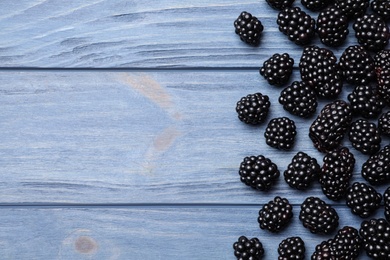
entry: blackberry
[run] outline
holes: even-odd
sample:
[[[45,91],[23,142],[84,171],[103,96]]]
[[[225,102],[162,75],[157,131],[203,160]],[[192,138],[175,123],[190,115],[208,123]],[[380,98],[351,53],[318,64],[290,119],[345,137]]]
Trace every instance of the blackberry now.
[[[352,213],[361,217],[364,218],[368,217],[374,213],[379,207],[382,199],[382,195],[376,191],[373,187],[364,183],[355,182],[352,186],[348,188],[346,198],[346,202],[347,206],[351,209]]]
[[[368,121],[364,119],[359,119],[352,123],[350,127],[349,134],[349,139],[355,149],[366,155],[370,155],[379,151],[380,148],[381,138],[379,131],[375,124]]]
[[[279,27],[279,31],[288,36],[288,39],[298,45],[304,45],[309,44],[315,35],[315,21],[310,15],[306,13],[298,7],[293,7],[289,8],[285,8],[278,14],[277,23]]]
[[[279,86],[281,86],[287,83],[292,73],[293,69],[294,60],[286,53],[281,54],[276,53],[272,57],[265,61],[259,71],[262,76],[267,80],[269,84]]]
[[[309,131],[309,136],[312,141],[314,145],[319,151],[324,152],[330,151],[334,149],[339,146],[352,120],[352,115],[351,110],[349,104],[342,100],[337,100],[332,102],[325,105],[318,116],[311,125]]]
[[[256,93],[254,94],[250,94],[245,97],[243,97],[237,102],[236,107],[236,111],[238,114],[238,118],[243,122],[247,124],[257,125],[263,122],[266,118],[268,114],[270,105],[270,101],[268,96],[260,93]]]
[[[240,39],[244,42],[253,46],[255,46],[259,45],[261,37],[262,32],[264,28],[261,22],[257,17],[253,16],[249,12],[243,11],[234,22],[235,32],[236,34],[240,36]]]
[[[335,236],[331,241],[332,250],[336,252],[337,258],[335,259],[357,259],[360,253],[362,245],[362,240],[359,235],[359,231],[352,227],[348,226],[344,226],[343,228],[339,230]]]
[[[284,172],[284,177],[289,186],[296,189],[300,190],[304,190],[308,188],[314,180],[316,180],[319,174],[321,169],[316,159],[311,157],[305,153],[300,151],[293,157],[291,163],[287,167],[287,168]]]
[[[352,112],[354,115],[361,116],[368,119],[377,117],[381,113],[383,108],[385,105],[377,90],[370,85],[359,85],[354,88],[354,90],[347,96],[351,106]]]
[[[339,224],[339,217],[335,209],[324,201],[317,197],[307,197],[303,203],[302,202],[299,218],[305,228],[309,229],[311,233],[318,233],[329,234],[337,228]]]
[[[278,260],[291,260],[289,259],[303,260],[305,256],[305,244],[303,240],[299,237],[289,237],[283,240],[282,240],[278,247],[278,253],[279,255]]]
[[[321,10],[327,6],[334,1],[332,0],[301,0],[301,4],[308,9],[312,11],[317,11]]]
[[[370,156],[367,161],[363,163],[362,167],[362,171],[361,173],[364,179],[370,183],[371,185],[375,185],[382,184],[386,182],[390,181],[390,145],[388,145],[383,148],[376,154]]]
[[[266,0],[266,1],[270,7],[271,6],[274,9],[278,10],[282,10],[288,7],[291,7],[293,3],[296,0]]]
[[[362,239],[362,245],[368,256],[375,259],[390,259],[390,225],[385,219],[381,218],[379,219],[374,219],[363,221],[360,228],[359,232]]]
[[[357,18],[353,26],[354,31],[355,29],[355,36],[357,39],[359,44],[363,46],[367,49],[371,51],[378,51],[383,50],[389,41],[390,34],[389,29],[384,20],[380,16],[373,14],[368,14],[361,17]]]
[[[302,81],[309,85],[316,93],[319,97],[328,98],[333,98],[337,97],[340,93],[342,89],[343,83],[342,76],[341,72],[337,63],[337,59],[331,50],[325,48],[321,48],[317,46],[308,46],[304,48],[302,55],[300,59],[299,67]]]
[[[238,260],[261,259],[264,255],[264,249],[262,244],[258,238],[253,238],[249,239],[245,236],[240,236],[237,241],[233,244],[234,254]]]
[[[316,245],[314,253],[311,256],[311,260],[337,260],[337,253],[334,249],[331,242],[332,242],[330,238],[329,240],[324,241],[317,245]]]
[[[335,3],[336,7],[340,9],[349,19],[353,19],[361,16],[364,15],[369,6],[369,0],[336,0]]]
[[[384,113],[379,117],[378,122],[378,128],[381,134],[384,135],[390,136],[390,111],[389,111],[385,113]]]
[[[296,131],[296,127],[294,121],[286,117],[277,117],[279,118],[274,118],[270,120],[265,131],[264,136],[268,145],[275,148],[283,150],[290,150],[293,146],[295,141]]]
[[[371,3],[371,8],[373,11],[374,12],[380,16],[385,20],[390,20],[390,0],[373,0]]]
[[[356,85],[361,84],[366,84],[375,78],[375,73],[374,60],[368,52],[363,46],[357,45],[353,45],[346,48],[340,57],[339,62],[340,68],[342,72],[344,78],[346,82]]]
[[[374,58],[375,62],[375,68],[377,76],[378,84],[378,91],[379,93],[383,98],[389,107],[390,105],[390,50],[382,50],[377,53]]]
[[[328,46],[335,47],[342,45],[346,39],[349,32],[348,28],[349,24],[348,19],[338,8],[334,7],[329,7],[319,13],[316,24],[317,24],[317,33],[322,43]]]
[[[315,113],[318,104],[316,95],[312,88],[311,88],[305,83],[301,81],[295,81],[290,85],[281,91],[279,99],[279,103],[283,105],[283,108],[291,114],[304,118],[308,117]]]
[[[344,197],[348,187],[350,179],[351,179],[355,163],[355,159],[353,154],[346,147],[342,147],[335,150],[329,152],[324,156],[323,161],[323,165],[321,169],[321,173],[319,179],[323,193],[330,199],[335,201],[339,200]]]
[[[258,222],[261,229],[265,229],[271,232],[278,232],[289,224],[293,216],[292,206],[286,198],[282,198],[277,195],[274,199],[265,204],[259,212]]]
[[[276,164],[273,163],[270,159],[265,157],[262,154],[257,156],[249,156],[244,158],[240,165],[239,173],[241,181],[248,186],[261,191],[266,191],[270,189],[275,183],[279,177],[280,173],[278,169]]]
[[[390,187],[388,187],[385,191],[383,196],[384,204],[384,212],[385,218],[388,220],[386,221],[390,221]]]

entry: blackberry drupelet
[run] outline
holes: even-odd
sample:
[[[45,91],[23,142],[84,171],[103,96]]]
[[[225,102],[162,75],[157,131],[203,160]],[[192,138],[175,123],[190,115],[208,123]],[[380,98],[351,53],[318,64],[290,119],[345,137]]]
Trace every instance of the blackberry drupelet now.
[[[270,105],[269,97],[260,93],[253,93],[255,94],[250,94],[245,97],[243,97],[237,102],[236,107],[236,111],[238,114],[238,118],[243,122],[247,124],[257,125],[263,122],[267,117]]]
[[[258,221],[259,225],[261,229],[265,229],[271,232],[278,232],[287,226],[290,222],[293,216],[292,206],[286,198],[282,198],[277,195],[274,199],[265,204],[259,212]]]
[[[331,245],[337,256],[337,259],[357,259],[360,253],[362,246],[362,240],[359,235],[359,231],[352,227],[348,226],[344,226],[343,228],[339,230],[335,236],[331,241]]]
[[[319,178],[319,182],[321,185],[322,190],[326,197],[332,200],[336,201],[341,199],[344,197],[349,185],[350,179],[351,179],[355,163],[355,159],[353,154],[346,147],[342,147],[329,152],[324,156],[321,171]]]
[[[243,183],[257,190],[264,191],[269,190],[275,183],[279,177],[280,173],[278,169],[276,164],[273,163],[270,159],[265,157],[262,154],[257,156],[249,156],[244,158],[240,165],[239,171],[240,179]]]
[[[368,119],[376,118],[381,113],[383,108],[385,104],[382,99],[377,90],[377,89],[370,85],[359,85],[354,88],[354,90],[348,95],[348,99],[350,103],[353,115],[362,117]]]
[[[373,187],[364,183],[354,182],[352,186],[348,188],[346,196],[346,202],[347,206],[351,209],[352,213],[361,217],[364,218],[368,217],[374,213],[379,207],[382,199],[382,195],[376,191]]]
[[[332,241],[330,238],[329,240],[323,241],[320,244],[316,245],[315,250],[311,256],[311,260],[337,260],[337,251],[336,253],[331,243]]]
[[[388,220],[386,221],[390,221],[390,187],[388,187],[385,191],[383,196],[384,206],[384,212],[385,218]]]
[[[288,53],[281,54],[277,53],[265,61],[259,71],[261,75],[265,78],[270,85],[282,86],[288,82],[292,73],[293,69],[294,60],[290,57]]]
[[[329,234],[337,228],[339,224],[339,217],[335,209],[324,201],[317,197],[307,197],[303,203],[302,202],[299,218],[305,228],[309,229],[311,233],[318,233]]]
[[[382,50],[377,53],[374,58],[375,64],[375,69],[377,77],[378,85],[378,91],[380,95],[381,95],[388,106],[390,106],[390,50]]]
[[[380,16],[385,20],[390,20],[390,0],[373,0],[371,3],[371,8],[373,11],[374,12]]]
[[[388,145],[383,148],[377,153],[369,157],[367,161],[363,163],[362,167],[362,171],[361,173],[364,179],[372,185],[384,184],[390,181],[390,145]]]
[[[357,150],[364,154],[369,155],[373,154],[379,151],[381,142],[381,137],[378,129],[376,125],[364,119],[358,119],[351,124],[349,132],[349,139],[353,147]]]
[[[390,136],[390,111],[387,111],[380,116],[378,120],[378,128],[381,134],[384,135]]]
[[[355,36],[357,39],[359,44],[363,46],[368,50],[373,51],[379,51],[384,49],[388,43],[390,36],[389,29],[383,18],[375,14],[367,14],[359,18],[358,17],[353,25],[353,29],[355,30]]]
[[[385,219],[381,218],[379,219],[374,219],[363,221],[360,228],[359,233],[362,239],[362,245],[368,256],[375,259],[381,259],[385,260],[390,259],[390,225]]]
[[[279,103],[282,104],[284,109],[293,115],[300,116],[298,117],[306,118],[314,114],[316,110],[318,104],[316,95],[313,89],[304,82],[300,81],[294,81],[292,84],[281,91],[279,99]]]
[[[289,186],[296,189],[300,190],[304,190],[308,188],[314,180],[316,180],[321,170],[320,166],[315,158],[310,157],[309,155],[305,153],[300,151],[293,157],[291,163],[287,167],[287,168],[284,172],[284,177]]]
[[[296,127],[294,121],[286,117],[277,117],[279,118],[274,118],[270,120],[265,131],[264,136],[268,145],[275,148],[282,150],[290,150],[293,146],[295,141],[296,131]]]
[[[233,244],[234,253],[235,257],[239,260],[260,259],[264,256],[264,249],[262,244],[258,238],[253,238],[249,239],[244,236],[238,237],[238,241]]]
[[[342,76],[336,57],[331,50],[325,48],[321,48],[313,45],[314,46],[308,46],[304,48],[302,55],[300,59],[299,67],[302,81],[309,85],[316,93],[319,97],[328,98],[334,98],[338,96],[342,90],[343,82]]]
[[[234,22],[235,32],[236,34],[240,36],[240,39],[244,42],[253,46],[255,46],[259,45],[261,37],[262,32],[264,28],[261,22],[257,17],[253,16],[249,12],[243,11]]]
[[[291,7],[293,3],[296,0],[266,0],[267,3],[273,8],[277,10],[282,10],[288,7]]]
[[[308,9],[312,11],[319,11],[326,7],[327,6],[334,1],[332,0],[301,0],[301,4]]]
[[[315,35],[315,20],[309,15],[298,7],[292,7],[290,8],[285,8],[278,14],[277,23],[279,27],[279,31],[288,36],[288,39],[298,45],[305,45],[311,42]]]
[[[340,9],[349,19],[353,19],[361,16],[364,15],[369,6],[369,0],[336,0],[335,3],[336,7]]]
[[[347,37],[349,33],[348,27],[349,25],[348,18],[337,8],[332,6],[320,12],[318,16],[316,24],[317,24],[317,33],[322,43],[328,46],[335,47],[342,45]]]
[[[313,143],[316,148],[321,152],[325,152],[330,151],[334,149],[339,146],[352,120],[352,116],[351,109],[348,103],[342,100],[337,100],[332,102],[325,105],[318,116],[311,125],[309,131],[309,136]]]
[[[353,45],[346,48],[340,57],[339,62],[340,69],[346,82],[356,85],[366,84],[375,78],[375,72],[374,61],[369,53],[363,46],[357,45]]]
[[[288,260],[292,259],[299,260],[303,260],[305,257],[305,244],[303,240],[299,237],[289,237],[283,240],[282,240],[278,247],[278,253],[279,255],[278,260]]]

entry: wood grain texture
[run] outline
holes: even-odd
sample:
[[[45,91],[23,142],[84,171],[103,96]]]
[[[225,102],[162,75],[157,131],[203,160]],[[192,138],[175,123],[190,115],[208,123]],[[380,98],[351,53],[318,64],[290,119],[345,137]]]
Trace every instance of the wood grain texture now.
[[[134,68],[233,67],[259,67],[272,53],[287,52],[297,61],[302,54],[302,47],[295,45],[279,32],[276,22],[278,12],[270,8],[265,1],[244,0],[239,2],[231,0],[215,0],[211,1],[199,0],[190,1],[170,0],[156,1],[150,0],[144,1],[126,0],[116,1],[102,0],[84,1],[80,0],[64,2],[59,0],[47,0],[17,1],[8,0],[0,2],[0,23],[2,27],[0,34],[0,67],[12,67],[71,68],[75,67]],[[234,32],[233,22],[243,10],[259,17],[264,26],[263,39],[259,48],[251,47],[243,43]],[[344,46],[332,49],[339,56],[346,46],[357,43],[352,27],[348,39]],[[312,43],[321,45],[317,37]],[[311,13],[316,20],[318,13]],[[302,6],[296,1],[295,6]]]

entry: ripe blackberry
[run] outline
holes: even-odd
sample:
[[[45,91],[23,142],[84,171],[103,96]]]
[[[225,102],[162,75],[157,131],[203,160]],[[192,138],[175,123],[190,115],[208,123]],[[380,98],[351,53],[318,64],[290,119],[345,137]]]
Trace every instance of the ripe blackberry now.
[[[285,180],[289,185],[291,187],[300,190],[304,190],[308,188],[314,180],[316,180],[319,174],[321,169],[316,159],[311,157],[307,154],[303,152],[298,152],[292,159],[291,163],[287,167],[287,168],[284,172],[284,176]]]
[[[390,187],[388,187],[385,191],[383,196],[384,204],[384,214],[388,222],[389,220],[390,222]]]
[[[316,24],[317,24],[317,32],[322,43],[328,46],[335,47],[342,45],[347,37],[349,33],[348,27],[349,25],[348,19],[338,8],[334,7],[329,7],[319,13]]]
[[[362,245],[362,240],[359,235],[359,231],[352,227],[348,226],[344,226],[343,228],[339,230],[335,236],[331,241],[331,245],[334,252],[336,252],[337,259],[357,259],[360,253]]]
[[[259,45],[262,32],[264,28],[261,22],[257,17],[253,16],[249,12],[243,11],[234,22],[235,32],[238,36],[239,35],[241,40],[246,43],[255,46]]]
[[[352,186],[348,188],[346,196],[346,202],[347,206],[351,209],[352,213],[361,217],[365,218],[373,214],[379,207],[382,199],[382,195],[376,191],[373,187],[364,183],[355,182]]]
[[[285,88],[280,94],[279,103],[282,104],[284,109],[293,115],[295,115],[304,118],[308,117],[315,113],[318,104],[316,95],[313,89],[305,83],[301,81],[294,81],[291,85]]]
[[[359,119],[351,124],[349,132],[349,139],[355,149],[366,155],[370,155],[379,151],[380,148],[381,138],[379,131],[375,124],[368,121],[364,119]]]
[[[389,107],[390,105],[390,50],[382,50],[377,53],[374,58],[375,62],[375,69],[377,77],[378,85],[378,91],[379,93],[383,98]]]
[[[305,256],[305,244],[303,240],[299,237],[289,237],[283,240],[282,240],[278,247],[278,253],[279,255],[278,260],[291,260],[289,259],[303,260]]]
[[[310,15],[306,13],[298,7],[293,7],[289,8],[285,8],[278,14],[277,23],[279,27],[279,31],[288,36],[288,39],[298,45],[305,45],[311,42],[312,38],[314,38],[315,34],[315,21]]]
[[[286,117],[277,117],[279,118],[274,118],[270,120],[265,131],[264,136],[268,145],[275,148],[282,150],[288,150],[292,148],[294,144],[295,140],[296,132],[296,127],[294,121]]]
[[[349,19],[353,19],[361,16],[364,15],[369,6],[369,0],[336,0],[335,3],[336,7],[340,9]]]
[[[247,124],[257,125],[263,122],[267,117],[270,105],[269,97],[260,93],[256,93],[254,94],[250,94],[245,97],[243,97],[237,102],[236,107],[236,111],[238,114],[238,118],[243,122]]]
[[[234,254],[238,260],[260,259],[263,257],[264,253],[264,249],[262,244],[259,240],[258,238],[253,238],[249,239],[244,236],[242,236],[238,238],[237,242],[233,243]]]
[[[342,147],[329,152],[324,156],[323,161],[323,165],[321,169],[321,173],[319,177],[319,181],[323,192],[326,196],[328,198],[335,201],[339,200],[344,197],[348,187],[350,179],[351,179],[355,163],[355,159],[353,154],[346,147]]]
[[[371,8],[373,11],[374,12],[380,16],[385,20],[390,20],[390,0],[373,0],[371,3]]]
[[[385,219],[381,218],[379,219],[374,219],[363,221],[360,228],[359,232],[363,242],[362,243],[364,249],[369,257],[376,259],[390,259],[390,225]]]
[[[293,216],[292,206],[286,198],[282,198],[277,195],[274,199],[265,204],[259,212],[258,222],[261,229],[265,229],[271,232],[278,232],[289,224]]]
[[[352,113],[357,116],[361,116],[368,119],[371,118],[375,118],[381,113],[383,108],[385,104],[382,99],[377,90],[370,85],[359,85],[354,88],[354,90],[348,95],[348,99],[351,105]]]
[[[292,73],[293,69],[294,60],[286,53],[280,54],[277,53],[265,61],[259,71],[262,76],[267,80],[269,84],[279,86],[281,86],[287,83]]]
[[[367,161],[363,163],[362,168],[362,177],[372,185],[376,185],[385,183],[390,181],[390,145],[388,145],[383,148],[376,154],[370,156]]]
[[[384,20],[380,16],[373,14],[367,14],[359,18],[358,17],[353,25],[353,29],[355,30],[355,36],[360,44],[370,51],[378,51],[383,50],[389,41],[390,34],[389,29]]]
[[[379,117],[378,122],[378,128],[381,134],[384,135],[390,136],[390,111],[389,111],[385,113],[384,113]]]
[[[302,55],[300,59],[299,67],[302,81],[309,85],[316,93],[319,97],[328,98],[333,98],[337,97],[340,93],[342,89],[343,83],[342,76],[341,72],[337,63],[337,59],[331,50],[325,48],[321,48],[317,46],[309,46],[304,48]]]
[[[335,209],[324,201],[317,197],[307,197],[303,203],[302,202],[299,218],[305,228],[309,229],[311,233],[318,233],[329,234],[337,228],[339,224],[339,217]]]
[[[267,3],[273,8],[277,10],[282,10],[288,7],[291,7],[293,3],[296,0],[266,0]]]
[[[332,102],[325,105],[318,116],[311,125],[309,131],[309,136],[312,141],[314,145],[319,151],[324,152],[330,151],[334,149],[339,146],[352,120],[352,115],[351,110],[349,104],[342,100],[337,100]]]
[[[301,4],[308,9],[312,11],[317,11],[321,10],[327,6],[334,1],[332,0],[301,0]]]
[[[333,241],[330,239],[325,241],[324,241],[317,245],[316,244],[315,250],[311,256],[311,260],[337,260],[337,253],[334,249],[331,242]]]
[[[339,65],[346,83],[347,82],[355,85],[366,84],[375,78],[375,73],[374,60],[368,52],[363,46],[357,45],[353,45],[346,48],[340,57],[339,61]]]
[[[248,186],[261,191],[266,191],[270,189],[275,183],[279,177],[280,173],[278,169],[276,164],[273,163],[270,159],[265,157],[262,154],[257,156],[249,156],[244,158],[240,165],[239,173],[241,181]]]

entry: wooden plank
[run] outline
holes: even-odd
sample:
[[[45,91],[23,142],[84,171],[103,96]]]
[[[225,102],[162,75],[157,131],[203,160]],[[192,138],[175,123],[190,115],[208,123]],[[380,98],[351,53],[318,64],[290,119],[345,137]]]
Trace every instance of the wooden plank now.
[[[0,72],[0,162],[1,168],[0,203],[255,203],[259,203],[259,198],[266,202],[278,194],[283,194],[295,203],[301,203],[302,194],[322,195],[318,185],[306,193],[299,193],[288,187],[282,177],[271,193],[257,192],[241,183],[238,174],[239,164],[245,156],[262,154],[274,161],[283,173],[295,153],[301,150],[316,158],[321,164],[323,155],[316,151],[307,136],[309,126],[312,121],[290,116],[277,101],[281,89],[267,85],[257,71],[212,71],[116,72],[12,71]],[[294,150],[283,152],[267,146],[263,136],[266,124],[256,127],[246,125],[239,121],[235,109],[235,104],[243,96],[259,91],[270,96],[271,104],[269,119],[278,116],[288,116],[295,121],[298,133]],[[368,158],[354,151],[357,161],[353,180],[362,180],[359,167]],[[343,95],[352,90],[347,87]],[[390,143],[387,137],[382,144]],[[320,107],[327,102],[322,99]],[[350,146],[346,140],[345,145]]]
[[[0,35],[0,67],[55,67],[59,68],[86,67],[126,68],[188,67],[260,67],[265,59],[278,52],[289,52],[297,62],[301,56],[302,48],[290,42],[277,28],[276,20],[278,12],[270,8],[265,1],[243,0],[244,1],[220,0],[207,1],[203,0],[185,1],[176,0],[150,1],[124,1],[95,0],[86,2],[81,0],[64,2],[60,0],[47,0],[17,1],[8,0],[0,2],[0,21],[2,28]],[[233,22],[243,10],[259,17],[265,27],[261,46],[257,48],[251,47],[241,42],[234,32]],[[338,56],[347,45],[357,44],[352,27],[349,38],[343,47],[333,49]],[[317,38],[312,44],[320,44]],[[318,13],[311,13],[315,19]],[[294,5],[302,7],[299,2]]]
[[[309,259],[317,244],[334,236],[334,233],[329,235],[314,235],[304,228],[298,218],[299,212],[299,207],[294,208],[294,217],[290,225],[279,233],[272,233],[260,229],[257,222],[258,207],[189,207],[179,208],[175,207],[103,208],[4,208],[0,209],[0,248],[3,259],[181,259],[234,259],[232,244],[242,235],[249,237],[258,237],[264,246],[266,254],[264,259],[277,259],[277,247],[282,240],[290,236],[299,236],[304,240],[306,247],[306,259]],[[362,220],[354,216],[344,208],[336,208],[340,216],[340,228],[347,225],[359,228]],[[383,211],[378,211],[374,217],[383,217]],[[368,259],[363,251],[359,259]]]

